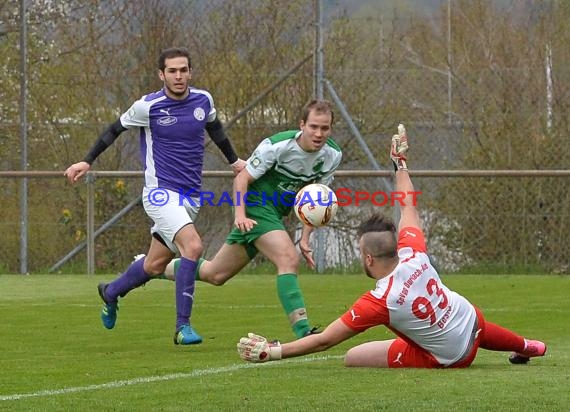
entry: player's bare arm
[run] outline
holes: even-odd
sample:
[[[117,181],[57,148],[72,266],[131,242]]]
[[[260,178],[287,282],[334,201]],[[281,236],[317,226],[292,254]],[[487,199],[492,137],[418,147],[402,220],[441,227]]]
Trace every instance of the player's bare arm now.
[[[246,161],[240,158],[238,158],[238,160],[230,165],[235,176],[236,176],[244,169],[247,163]]]
[[[417,199],[414,190],[414,188],[407,170],[396,172],[396,191],[405,194],[400,207],[401,215],[398,230],[399,230],[405,227],[413,227],[421,230],[421,225],[419,215],[415,203]]]
[[[233,186],[234,194],[233,192],[234,206],[234,226],[243,232],[249,232],[257,222],[252,219],[246,217],[246,194],[248,190],[249,184],[255,180],[247,170],[243,169],[234,179]]]
[[[313,232],[314,228],[308,225],[304,224],[302,230],[301,237],[299,243],[299,247],[304,258],[311,269],[314,269],[316,266],[313,256],[312,252],[313,252],[310,246],[310,234]]]
[[[348,339],[358,333],[348,328],[339,318],[328,326],[322,333],[310,335],[292,342],[281,344],[278,342],[269,342],[262,336],[251,333],[246,337],[242,337],[237,345],[237,349],[240,356],[243,360],[254,362],[263,362],[300,356],[326,350]]]
[[[318,334],[310,335],[301,339],[287,343],[282,344],[282,358],[289,358],[326,350],[356,335],[357,333],[348,327],[339,319],[337,319],[327,326],[327,327],[322,333]]]
[[[408,172],[407,163],[408,141],[407,133],[403,124],[398,125],[398,133],[392,137],[392,142],[390,155],[395,168],[395,190],[403,196],[400,205],[400,211],[401,215],[398,230],[407,227],[413,227],[421,230],[421,224],[415,203],[416,199],[413,185]]]

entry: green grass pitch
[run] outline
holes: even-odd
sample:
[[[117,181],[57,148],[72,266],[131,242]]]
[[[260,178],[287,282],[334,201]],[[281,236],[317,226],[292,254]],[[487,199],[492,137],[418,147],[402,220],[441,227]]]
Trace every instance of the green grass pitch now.
[[[448,286],[464,295],[481,308],[488,319],[529,337],[544,340],[548,346],[547,357],[531,360],[530,365],[509,365],[506,353],[480,351],[472,367],[464,370],[381,370],[344,368],[341,357],[350,346],[369,340],[391,338],[391,333],[382,327],[375,328],[326,352],[310,356],[258,365],[241,362],[234,347],[238,339],[250,331],[285,341],[294,338],[276,296],[275,276],[241,274],[221,288],[198,283],[192,323],[205,340],[202,345],[182,347],[172,343],[174,316],[174,283],[156,280],[131,293],[121,302],[117,327],[111,331],[104,329],[99,320],[100,302],[95,285],[114,276],[60,275],[0,275],[0,410],[15,411],[312,411],[456,411],[567,411],[570,407],[570,277],[557,276],[457,275],[442,277]],[[374,282],[362,275],[311,275],[299,276],[312,323],[324,326],[344,312],[360,294],[373,287]]]

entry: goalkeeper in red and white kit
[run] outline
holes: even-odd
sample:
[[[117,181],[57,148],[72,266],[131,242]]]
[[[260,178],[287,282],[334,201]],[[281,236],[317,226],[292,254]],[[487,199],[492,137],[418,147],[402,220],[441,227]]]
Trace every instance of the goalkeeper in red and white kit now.
[[[426,368],[467,367],[473,362],[479,348],[496,351],[512,352],[508,360],[515,364],[527,363],[531,357],[541,357],[546,353],[546,345],[540,341],[526,339],[507,329],[486,320],[480,310],[459,294],[446,287],[430,262],[418,213],[411,194],[414,190],[407,168],[408,143],[405,128],[400,124],[397,135],[392,138],[391,158],[395,168],[395,191],[409,194],[402,203],[398,229],[389,218],[376,214],[361,224],[358,229],[359,245],[362,264],[366,275],[377,280],[375,288],[365,293],[339,318],[330,324],[322,333],[311,335],[289,343],[269,342],[264,337],[250,333],[236,344],[241,359],[252,362],[262,362],[298,356],[326,350],[374,326],[383,325],[395,333],[396,339],[369,342],[350,348],[345,357],[345,365],[352,367]]]

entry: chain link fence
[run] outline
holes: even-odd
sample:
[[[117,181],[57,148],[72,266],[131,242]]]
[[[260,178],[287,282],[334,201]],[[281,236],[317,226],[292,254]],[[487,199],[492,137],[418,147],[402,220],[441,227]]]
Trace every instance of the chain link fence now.
[[[570,181],[568,173],[529,177],[527,173],[520,176],[489,172],[484,176],[445,176],[429,177],[429,172],[413,178],[418,195],[418,203],[431,257],[442,272],[466,271],[495,272],[569,273],[569,243],[567,231],[570,226],[570,214],[566,206],[570,200]],[[86,247],[53,270],[54,266],[73,249],[86,243],[86,206],[80,201],[74,205],[61,203],[59,193],[73,190],[79,199],[86,200],[86,184],[71,190],[62,178],[30,178],[29,263],[32,272],[45,272],[86,273]],[[341,205],[333,222],[321,231],[325,232],[318,253],[322,253],[327,270],[350,271],[359,263],[355,227],[369,215],[378,211],[393,217],[395,201],[378,176],[343,176],[341,171],[334,184]],[[95,266],[98,272],[117,272],[123,270],[136,254],[144,252],[148,249],[150,221],[139,204],[95,239]],[[203,189],[216,194],[211,203],[203,206],[197,224],[205,246],[205,257],[212,257],[222,244],[233,223],[231,209],[226,202],[220,202],[222,191],[231,191],[231,179],[227,177],[206,177]],[[0,248],[0,273],[16,273],[19,267],[18,179],[1,178],[0,185],[5,195],[0,202],[2,212]],[[139,195],[142,178],[96,178],[95,183],[95,229],[99,228]],[[300,224],[292,214],[284,221],[293,238],[299,240]],[[563,194],[558,205],[550,197],[553,190]],[[260,256],[253,264],[265,261]],[[360,175],[372,173],[361,170]]]
[[[323,72],[312,63],[315,53],[315,1],[265,2],[242,0],[214,2],[149,0],[141,2],[67,0],[60,2],[28,1],[26,120],[28,159],[27,170],[62,170],[82,158],[97,136],[141,95],[162,86],[156,77],[155,61],[162,47],[187,45],[193,57],[193,85],[212,91],[221,120],[231,125],[229,133],[240,155],[245,159],[262,139],[280,130],[298,128],[299,108],[313,95],[319,79],[333,88],[350,117],[350,121],[337,110],[333,136],[343,150],[342,170],[373,170],[363,143],[383,170],[388,166],[387,148],[398,123],[406,123],[411,143],[410,163],[412,170],[567,170],[570,163],[570,2],[514,2],[506,9],[503,2],[462,0],[423,2],[411,10],[388,2],[324,2]],[[498,265],[510,270],[536,270],[567,274],[569,177],[415,177],[414,182],[421,192],[420,205],[433,256],[444,271],[484,269]],[[62,178],[29,178],[29,271],[46,271],[86,238],[86,185],[70,188]],[[21,170],[21,160],[20,17],[13,1],[0,6],[0,171]],[[150,223],[139,205],[96,239],[96,269],[105,272],[122,270],[134,255],[147,250]],[[20,253],[20,179],[0,178],[0,272],[18,272]],[[324,237],[327,265],[347,267],[356,262],[353,228],[372,207],[365,205],[343,207]],[[96,181],[95,227],[99,227],[140,195],[141,179],[102,178]],[[126,132],[95,163],[96,170],[140,170],[136,133]],[[232,222],[230,207],[204,206],[198,224],[208,255],[218,249]],[[334,186],[364,191],[386,190],[386,178],[338,177]],[[206,165],[207,171],[228,170],[216,148],[208,143]],[[230,178],[206,178],[203,189],[218,192],[231,189]],[[84,273],[84,251],[60,269]],[[294,236],[297,222],[290,218],[287,225]],[[358,129],[364,141],[354,135],[351,124]],[[395,212],[389,207],[381,207],[389,216]],[[253,101],[256,105],[236,119]]]

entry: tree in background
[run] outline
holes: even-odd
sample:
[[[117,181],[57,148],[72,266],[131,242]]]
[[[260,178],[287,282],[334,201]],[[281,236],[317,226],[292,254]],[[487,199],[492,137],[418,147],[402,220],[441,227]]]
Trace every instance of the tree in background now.
[[[451,45],[448,41],[447,1],[426,15],[429,1],[414,9],[413,2],[350,2],[346,12],[334,14],[328,1],[324,31],[325,78],[332,84],[380,164],[385,164],[387,144],[395,125],[403,121],[415,139],[412,156],[417,168],[536,169],[566,168],[569,163],[568,118],[569,62],[570,6],[563,2],[499,2],[488,0],[453,0],[451,17]],[[94,138],[138,96],[161,85],[154,72],[160,48],[183,44],[192,51],[193,84],[213,91],[221,118],[230,120],[292,67],[314,51],[313,3],[301,0],[287,2],[148,0],[133,3],[118,0],[60,1],[36,0],[28,3],[28,126],[30,170],[61,170],[89,148]],[[462,252],[465,262],[538,263],[550,268],[563,267],[566,245],[560,227],[568,227],[568,183],[555,179],[445,179],[419,180],[431,224],[427,228],[444,250]],[[30,179],[30,266],[33,271],[48,267],[84,238],[86,187],[68,188],[62,180]],[[298,110],[313,93],[313,69],[311,59],[228,130],[240,155],[246,158],[259,141],[280,129],[297,127]],[[0,104],[0,167],[4,170],[19,169],[19,41],[18,11],[13,2],[0,4]],[[140,225],[139,210],[124,217],[119,224],[97,240],[98,269],[107,271],[126,264],[135,252],[146,249],[147,228]],[[0,259],[7,271],[17,271],[19,224],[18,183],[0,179],[0,216],[4,231]],[[96,226],[101,225],[139,194],[140,180],[101,179],[97,184]],[[137,136],[127,133],[96,162],[96,170],[140,170]],[[334,136],[344,150],[343,168],[372,168],[345,122],[338,114]],[[205,209],[198,224],[206,244],[217,248],[217,233],[225,233],[232,220],[228,206]],[[546,50],[552,50],[553,99],[547,101]],[[215,151],[208,151],[207,169],[222,170],[225,164]],[[205,190],[230,190],[229,180],[207,179]],[[364,188],[379,187],[372,179],[342,182]],[[130,236],[120,226],[139,225],[141,230]]]

